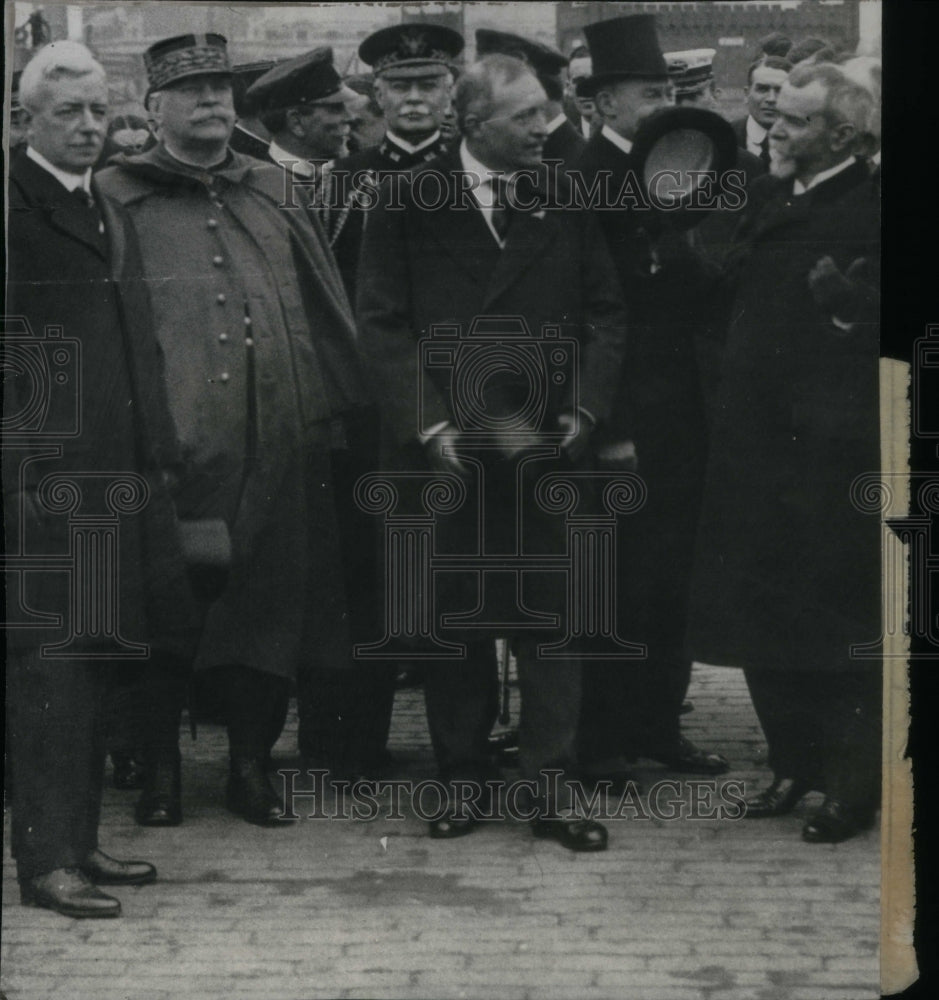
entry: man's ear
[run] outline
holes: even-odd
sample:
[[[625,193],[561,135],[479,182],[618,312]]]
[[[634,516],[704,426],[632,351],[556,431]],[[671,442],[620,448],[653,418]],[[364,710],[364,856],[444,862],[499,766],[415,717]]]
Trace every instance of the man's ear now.
[[[291,108],[287,110],[285,117],[287,129],[293,136],[300,139],[305,138],[306,133],[300,112],[295,108]]]
[[[841,122],[832,129],[830,136],[830,145],[833,152],[839,153],[852,151],[858,142],[858,132],[854,125],[848,122]]]

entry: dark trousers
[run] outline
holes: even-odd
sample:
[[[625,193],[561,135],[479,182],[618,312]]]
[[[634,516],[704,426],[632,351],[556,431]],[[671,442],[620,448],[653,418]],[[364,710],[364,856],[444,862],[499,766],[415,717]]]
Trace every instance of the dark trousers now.
[[[491,639],[468,644],[468,659],[457,662],[440,661],[428,664],[425,673],[425,694],[428,723],[442,779],[484,780],[490,773],[487,738],[496,717],[498,691],[494,644]],[[580,707],[581,669],[577,660],[538,660],[536,654],[536,641],[525,637],[515,643],[521,704],[519,724],[519,777],[538,783],[542,769],[558,769],[567,772],[572,768]],[[569,791],[561,780],[553,807],[564,808],[569,804]]]
[[[744,673],[755,709],[768,744],[768,762],[776,777],[801,779],[810,787],[855,808],[873,808],[879,803],[881,780],[881,740],[882,678],[879,669],[860,668],[852,672],[820,672],[789,670],[745,669]]]
[[[105,752],[103,713],[104,696],[112,674],[121,667],[113,663],[44,659],[36,652],[10,651],[7,665],[8,745],[14,790],[12,806],[12,849],[21,881],[54,869],[77,866],[97,847]]]

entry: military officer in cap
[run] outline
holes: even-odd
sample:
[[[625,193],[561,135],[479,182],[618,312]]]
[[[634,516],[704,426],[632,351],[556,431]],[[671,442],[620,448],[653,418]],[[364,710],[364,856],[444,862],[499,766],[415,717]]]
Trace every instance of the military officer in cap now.
[[[166,359],[169,401],[184,453],[178,501],[181,519],[215,519],[228,541],[227,577],[204,600],[202,630],[194,668],[220,692],[230,746],[229,809],[253,823],[275,826],[283,809],[267,780],[265,765],[286,717],[290,681],[310,663],[320,660],[337,669],[352,663],[332,468],[333,453],[347,447],[346,418],[364,401],[351,311],[321,229],[306,212],[282,210],[284,180],[280,168],[233,152],[227,147],[234,123],[231,67],[222,35],[181,35],[155,44],[144,54],[149,80],[148,102],[159,124],[159,144],[147,153],[120,157],[100,175],[102,189],[126,208],[138,241],[157,334]],[[174,825],[180,821],[178,712],[157,747],[136,817],[142,825]]]
[[[364,39],[358,50],[359,58],[373,69],[375,98],[385,117],[385,134],[379,145],[337,161],[331,173],[334,186],[327,199],[330,206],[328,235],[351,300],[355,302],[355,278],[365,218],[364,206],[371,203],[366,190],[376,191],[383,177],[392,172],[409,170],[435,158],[446,149],[446,141],[441,132],[441,125],[450,108],[454,61],[463,50],[464,40],[458,32],[441,25],[425,24],[400,24],[381,29]]]
[[[275,65],[272,59],[233,66],[232,84],[234,108],[238,117],[228,147],[236,152],[245,154],[266,161],[269,142],[267,132],[247,98],[247,91],[254,82],[270,70]]]
[[[310,196],[321,178],[323,168],[326,163],[346,154],[352,119],[351,104],[358,96],[344,85],[333,64],[333,49],[322,47],[276,65],[249,87],[246,97],[272,138],[267,151],[268,158],[282,167],[300,181],[308,182]]]
[[[592,75],[584,84],[604,122],[589,141],[577,166],[587,187],[597,179],[609,179],[606,209],[595,212],[617,269],[632,323],[630,359],[623,372],[621,401],[615,408],[609,440],[599,449],[602,462],[631,463],[630,440],[638,451],[638,470],[648,488],[648,500],[618,535],[618,618],[626,639],[647,645],[649,658],[642,664],[592,663],[585,668],[579,751],[586,774],[626,781],[630,759],[641,756],[661,761],[674,770],[718,775],[729,767],[722,756],[698,748],[681,735],[679,720],[692,666],[682,650],[691,561],[705,466],[706,418],[694,336],[710,291],[706,267],[681,234],[668,229],[660,214],[624,208],[620,190],[640,191],[641,167],[631,152],[641,124],[675,102],[653,15],[632,15],[587,25],[584,32],[592,55]]]
[[[520,58],[531,66],[547,96],[545,107],[548,133],[543,150],[543,161],[560,161],[563,169],[570,167],[577,158],[585,145],[585,139],[569,121],[563,110],[564,88],[562,73],[568,65],[568,59],[555,49],[539,42],[510,33],[486,29],[478,29],[476,33],[476,47],[478,59],[495,52]]]

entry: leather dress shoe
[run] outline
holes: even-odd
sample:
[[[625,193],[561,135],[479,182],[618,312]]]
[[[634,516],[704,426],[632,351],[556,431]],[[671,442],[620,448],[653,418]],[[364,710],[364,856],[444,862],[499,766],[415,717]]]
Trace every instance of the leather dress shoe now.
[[[121,916],[121,906],[118,900],[99,891],[78,868],[60,868],[20,882],[21,902],[26,905],[50,909],[63,915],[78,918],[103,918]]]
[[[112,783],[114,788],[120,790],[131,790],[144,788],[146,773],[145,765],[132,753],[124,751],[112,751],[110,755],[113,766]]]
[[[536,838],[550,838],[555,840],[567,849],[578,852],[589,852],[606,850],[608,838],[606,827],[594,820],[561,818],[557,819],[546,819],[540,818],[532,821],[532,831]]]
[[[790,778],[776,778],[768,788],[751,798],[745,800],[745,818],[763,818],[784,815],[790,813],[801,799],[810,789],[805,783],[799,780]]]
[[[464,836],[473,832],[477,824],[476,819],[470,815],[450,815],[429,821],[429,834],[432,839],[452,839]]]
[[[643,755],[665,764],[669,769],[680,772],[713,775],[723,774],[730,769],[729,762],[720,754],[703,750],[684,737],[680,737],[676,745],[663,752],[656,753],[648,752]]]
[[[689,700],[684,700],[679,709],[679,714],[682,715],[690,713],[694,710],[694,705],[693,701]]]
[[[268,826],[287,825],[291,820],[285,816],[283,806],[271,787],[260,760],[251,758],[234,758],[231,762],[231,768],[227,786],[226,801],[229,810],[255,825]]]
[[[855,808],[833,798],[825,798],[821,806],[809,818],[803,827],[802,839],[811,843],[838,843],[848,839],[863,831],[870,829],[874,824],[875,810],[871,808]]]
[[[154,865],[141,861],[122,861],[111,857],[97,849],[92,851],[80,866],[82,873],[92,882],[97,885],[140,885],[152,882],[156,879],[157,873]]]
[[[140,825],[150,827],[168,827],[180,825],[182,821],[180,760],[157,760],[147,768],[146,777],[142,794],[135,806],[135,820]]]

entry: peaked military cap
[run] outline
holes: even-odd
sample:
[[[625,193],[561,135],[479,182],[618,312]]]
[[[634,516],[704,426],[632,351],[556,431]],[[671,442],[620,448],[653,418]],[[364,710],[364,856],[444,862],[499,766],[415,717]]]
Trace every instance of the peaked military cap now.
[[[148,79],[147,96],[185,78],[207,74],[232,75],[232,68],[227,51],[227,39],[218,33],[180,35],[154,43],[144,53],[144,61]]]
[[[687,50],[665,53],[664,55],[668,68],[669,75],[673,83],[677,96],[692,94],[697,92],[713,79],[713,61],[717,50],[709,48]]]
[[[419,23],[403,23],[378,30],[363,40],[358,49],[359,56],[363,62],[372,67],[375,76],[394,77],[413,77],[442,75],[450,70],[452,62],[460,55],[464,47],[464,39],[459,33],[443,25]]]
[[[305,104],[310,105],[330,101],[341,101],[354,99],[356,94],[344,86],[341,78],[333,63],[333,51],[331,47],[320,47],[308,53],[277,64],[252,84],[246,95],[250,107],[260,110],[281,109]]]
[[[555,49],[542,43],[511,33],[487,29],[476,29],[476,51],[478,57],[496,53],[513,56],[527,62],[538,76],[557,77],[568,64],[568,59]]]

